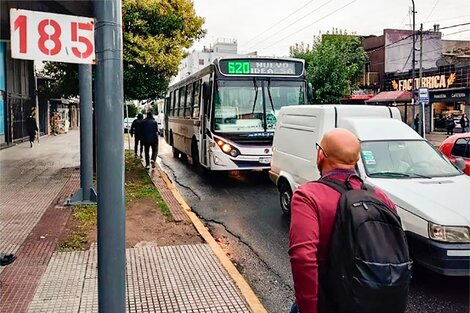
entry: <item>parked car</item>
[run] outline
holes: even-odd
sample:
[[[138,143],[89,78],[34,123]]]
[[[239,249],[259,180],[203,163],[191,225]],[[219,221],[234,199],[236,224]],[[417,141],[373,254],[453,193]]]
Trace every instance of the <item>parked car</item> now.
[[[320,175],[316,166],[316,145],[327,131],[337,127],[348,129],[356,135],[361,142],[361,156],[356,169],[359,175],[367,184],[381,188],[394,202],[406,233],[411,255],[416,262],[434,271],[445,275],[470,276],[470,191],[470,177],[465,175],[437,149],[402,121],[398,109],[378,106],[342,105],[305,105],[284,107],[279,112],[274,138],[270,177],[279,189],[281,206],[283,213],[290,214],[290,202],[294,190],[301,184],[318,179]]]
[[[124,119],[124,133],[128,133],[130,131],[132,123],[136,118],[127,117],[125,118]]]
[[[465,165],[465,169],[464,170],[465,174],[470,175],[470,133],[460,133],[449,137],[443,141],[439,148],[441,152],[449,158],[452,162],[456,162],[457,159],[460,158],[464,161]]]

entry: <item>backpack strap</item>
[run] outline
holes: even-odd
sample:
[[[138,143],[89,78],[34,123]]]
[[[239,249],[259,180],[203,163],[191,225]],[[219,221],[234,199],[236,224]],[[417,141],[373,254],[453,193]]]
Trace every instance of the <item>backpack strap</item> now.
[[[328,186],[333,189],[340,193],[342,195],[347,192],[351,190],[353,190],[353,188],[350,181],[352,177],[353,177],[359,180],[361,184],[361,189],[366,190],[368,190],[368,188],[364,183],[362,179],[358,176],[353,174],[354,175],[349,175],[346,180],[342,182],[338,180],[327,178],[320,178],[317,182],[321,183]]]

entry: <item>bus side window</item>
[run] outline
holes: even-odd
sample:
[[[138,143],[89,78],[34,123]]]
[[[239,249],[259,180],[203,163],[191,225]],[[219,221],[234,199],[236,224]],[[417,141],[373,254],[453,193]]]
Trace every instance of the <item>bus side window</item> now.
[[[194,93],[193,110],[192,117],[196,119],[200,118],[199,117],[199,110],[200,98],[201,80],[199,80],[194,83]]]
[[[213,85],[212,77],[209,82],[208,82],[206,87],[207,89],[205,92],[207,96],[208,97],[204,97],[204,113],[208,118],[209,114],[210,98],[210,96],[212,93],[212,83]]]
[[[189,118],[191,118],[192,114],[193,93],[193,84],[191,84],[187,86],[187,90],[186,103],[185,108],[184,117]]]
[[[178,115],[179,117],[183,117],[184,115],[184,111],[186,96],[186,86],[179,88],[179,100]]]
[[[179,89],[177,90],[175,90],[175,97],[173,107],[173,113],[172,115],[176,117],[177,116],[178,116],[179,99]]]

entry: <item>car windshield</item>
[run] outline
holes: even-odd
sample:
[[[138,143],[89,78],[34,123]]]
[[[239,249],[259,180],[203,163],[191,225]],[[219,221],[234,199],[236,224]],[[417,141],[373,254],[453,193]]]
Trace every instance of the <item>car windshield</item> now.
[[[274,130],[277,119],[278,112],[282,106],[304,104],[305,84],[303,81],[250,80],[230,81],[218,80],[214,101],[215,130],[221,132],[250,132]]]
[[[361,147],[362,148],[361,155],[368,177],[393,178],[426,178],[450,176],[454,176],[462,174],[448,160],[429,143],[423,140],[412,140],[408,141],[378,141],[362,142]]]

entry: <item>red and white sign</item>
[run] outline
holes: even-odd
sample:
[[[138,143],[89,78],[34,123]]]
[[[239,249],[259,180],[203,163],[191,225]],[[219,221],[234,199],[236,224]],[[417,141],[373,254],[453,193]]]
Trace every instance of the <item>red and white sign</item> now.
[[[94,34],[94,19],[90,18],[16,9],[10,9],[11,42],[12,58],[20,59],[65,62],[70,63],[91,64],[95,62]]]

